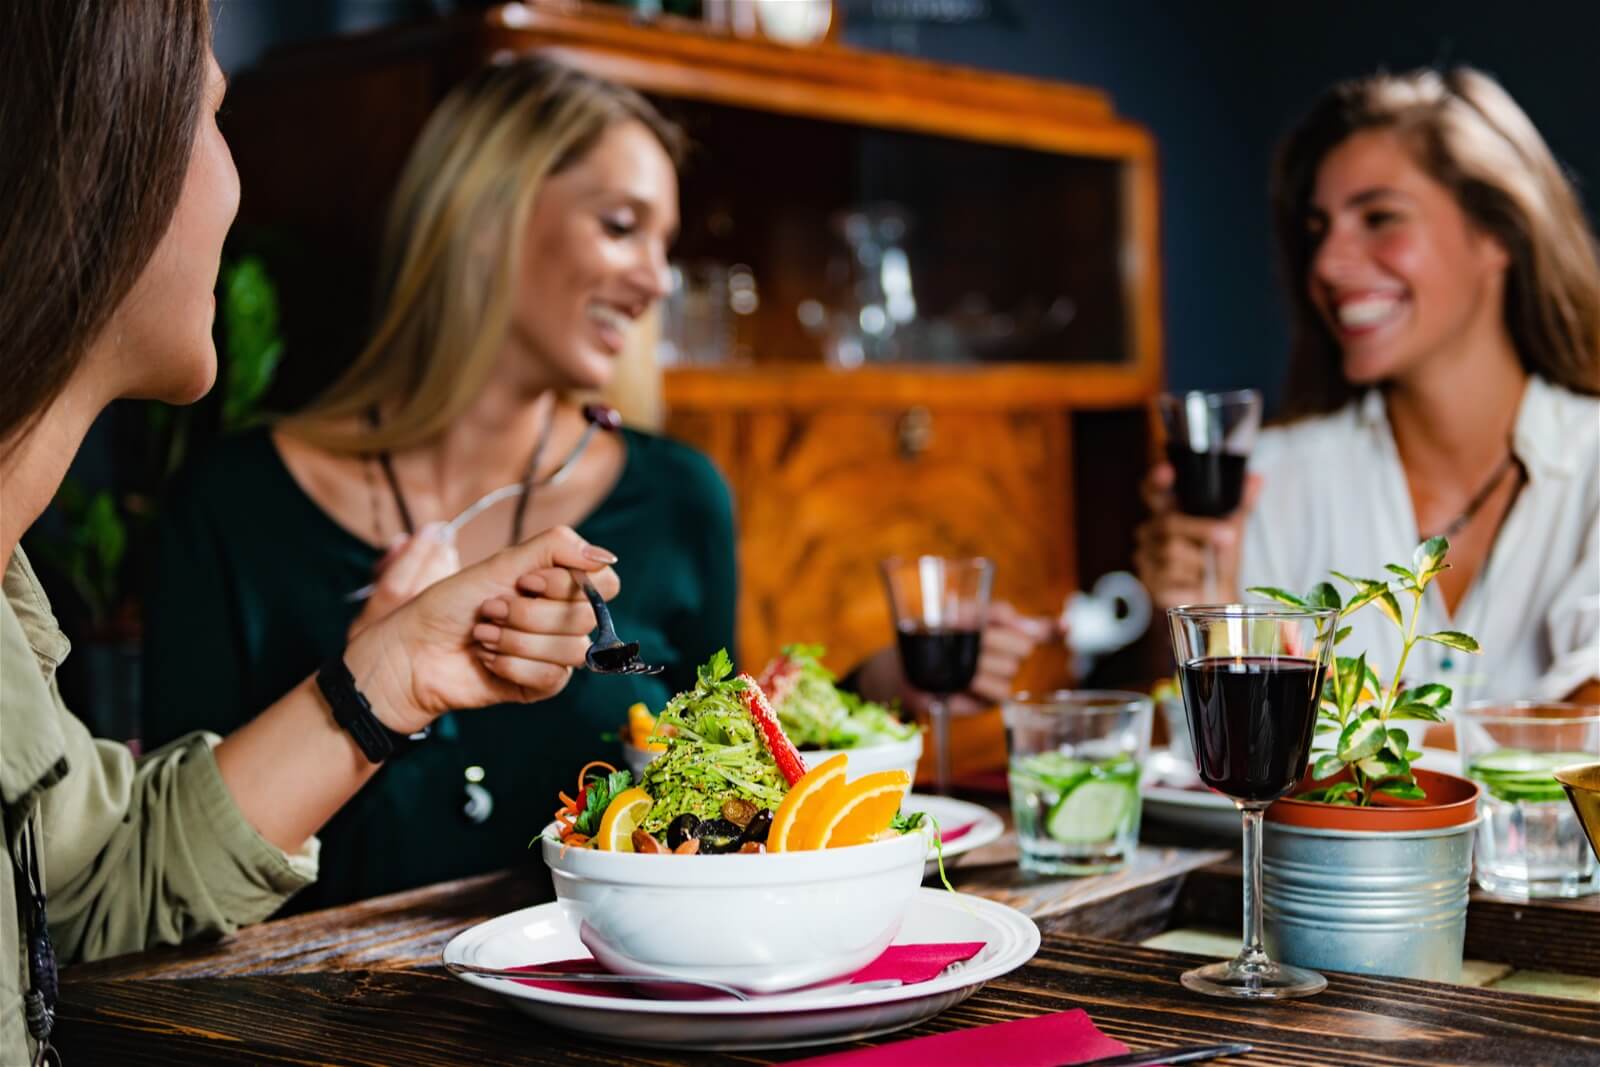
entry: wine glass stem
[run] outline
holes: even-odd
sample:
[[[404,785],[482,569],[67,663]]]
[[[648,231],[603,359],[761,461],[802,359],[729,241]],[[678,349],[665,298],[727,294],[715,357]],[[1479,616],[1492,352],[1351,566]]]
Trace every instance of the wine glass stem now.
[[[945,697],[938,695],[931,695],[928,706],[934,751],[935,773],[935,790],[940,795],[945,795],[949,792],[951,775],[949,731],[949,707]]]
[[[1237,962],[1249,967],[1264,966],[1268,961],[1263,945],[1263,923],[1261,890],[1262,872],[1262,808],[1252,806],[1241,809],[1243,822],[1244,880],[1243,887],[1244,908],[1243,947]]]

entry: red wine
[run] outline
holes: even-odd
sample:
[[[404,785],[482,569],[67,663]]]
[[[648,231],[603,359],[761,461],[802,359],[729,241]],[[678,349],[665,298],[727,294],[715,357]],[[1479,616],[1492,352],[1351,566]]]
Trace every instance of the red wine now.
[[[1168,460],[1175,472],[1174,488],[1181,510],[1188,515],[1204,517],[1222,517],[1232,513],[1240,505],[1248,461],[1245,456],[1222,452],[1197,452],[1180,443],[1170,442],[1167,447]]]
[[[1323,668],[1313,660],[1284,657],[1198,659],[1185,664],[1181,672],[1184,701],[1200,776],[1205,783],[1236,800],[1265,803],[1289,793],[1304,775],[1312,742]]]
[[[913,628],[902,627],[898,632],[898,646],[903,667],[907,678],[914,687],[929,693],[950,694],[964,691],[974,678],[980,650],[980,630]]]

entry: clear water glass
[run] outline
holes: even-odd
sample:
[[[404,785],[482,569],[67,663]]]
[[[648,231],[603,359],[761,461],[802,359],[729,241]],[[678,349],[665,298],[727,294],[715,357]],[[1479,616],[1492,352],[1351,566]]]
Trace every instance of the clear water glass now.
[[[1474,862],[1476,884],[1486,891],[1515,899],[1579,897],[1600,892],[1600,868],[1578,818],[1554,772],[1560,768],[1600,761],[1600,706],[1553,703],[1474,703],[1457,716],[1456,730],[1464,774],[1482,784]]]
[[[1087,690],[1017,695],[1003,705],[1009,760],[1009,789],[1022,869],[1046,875],[1077,875],[1101,873],[1121,868],[1136,850],[1141,815],[1140,774],[1149,751],[1153,705],[1151,698],[1137,693]]]

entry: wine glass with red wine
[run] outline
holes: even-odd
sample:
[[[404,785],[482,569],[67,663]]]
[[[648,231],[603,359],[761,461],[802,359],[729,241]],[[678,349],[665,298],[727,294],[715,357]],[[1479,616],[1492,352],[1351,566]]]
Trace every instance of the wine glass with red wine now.
[[[1225,392],[1193,391],[1181,394],[1163,394],[1159,399],[1167,436],[1166,456],[1174,472],[1174,491],[1180,509],[1191,517],[1222,518],[1234,512],[1241,503],[1249,456],[1254,447],[1262,416],[1262,397],[1256,389]],[[1208,545],[1205,550],[1205,572],[1203,578],[1203,600],[1212,601],[1219,598],[1214,550]]]
[[[929,694],[929,715],[934,754],[936,790],[941,794],[948,792],[950,781],[949,722],[948,697],[967,689],[975,676],[994,572],[994,564],[986,558],[955,559],[932,556],[885,559],[880,565],[896,627],[898,648],[903,670],[910,685]]]
[[[1261,823],[1263,811],[1275,800],[1291,792],[1304,776],[1314,735],[1319,699],[1333,641],[1336,610],[1232,604],[1178,607],[1168,613],[1186,713],[1200,777],[1206,785],[1231,798],[1242,814],[1244,863],[1244,948],[1234,960],[1198,968],[1182,975],[1183,986],[1213,996],[1265,999],[1308,996],[1326,987],[1326,980],[1315,972],[1269,960],[1262,945],[1261,882]]]

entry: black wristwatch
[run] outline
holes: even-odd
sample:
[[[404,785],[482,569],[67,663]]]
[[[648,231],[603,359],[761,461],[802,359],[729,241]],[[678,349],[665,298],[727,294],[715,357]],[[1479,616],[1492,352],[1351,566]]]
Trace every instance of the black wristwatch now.
[[[324,664],[316,676],[317,685],[330,707],[335,722],[352,736],[369,762],[381,763],[405,751],[428,736],[428,727],[414,734],[405,734],[390,729],[382,723],[372,711],[370,703],[357,687],[353,676],[340,656],[335,656]]]

